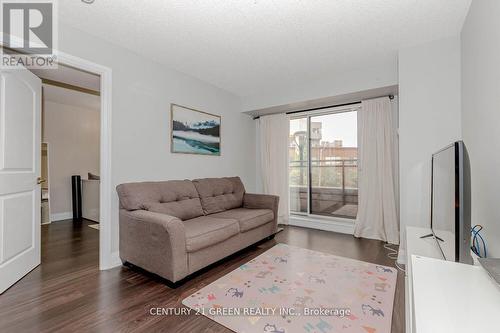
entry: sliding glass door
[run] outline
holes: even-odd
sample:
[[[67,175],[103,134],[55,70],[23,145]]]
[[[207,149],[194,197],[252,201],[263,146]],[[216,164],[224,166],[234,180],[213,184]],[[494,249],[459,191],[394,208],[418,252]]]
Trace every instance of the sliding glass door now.
[[[357,169],[358,154],[357,137],[357,111],[351,111],[345,112],[335,112],[304,116],[300,118],[294,118],[290,120],[289,172],[290,178],[290,210],[292,214],[307,214],[356,219],[358,202]]]

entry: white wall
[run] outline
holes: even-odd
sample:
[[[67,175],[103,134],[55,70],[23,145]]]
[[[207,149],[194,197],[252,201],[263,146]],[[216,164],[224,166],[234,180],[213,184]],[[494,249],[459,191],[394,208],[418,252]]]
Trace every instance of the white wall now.
[[[404,230],[407,225],[426,227],[430,225],[430,192],[431,154],[454,141],[461,139],[461,122],[460,111],[461,107],[460,68],[460,38],[458,36],[400,50],[399,55],[399,134],[400,156],[400,196],[401,244],[405,245],[404,238]]]
[[[131,181],[178,179],[204,177],[214,177],[240,175],[248,191],[253,191],[255,186],[255,133],[253,121],[250,117],[240,113],[241,103],[239,98],[214,86],[189,76],[166,68],[134,53],[78,30],[62,25],[59,29],[60,36],[59,47],[63,52],[107,66],[112,69],[113,90],[112,95],[112,186]],[[170,113],[170,103],[176,103],[222,116],[221,135],[221,157],[174,154],[170,153],[169,121]],[[112,251],[118,251],[118,198],[115,190],[112,189]]]
[[[242,98],[242,111],[248,111],[286,104],[294,103],[318,99],[326,97],[336,96],[383,87],[398,85],[397,58],[387,62],[371,68],[361,68],[355,71],[351,71],[314,81],[298,82],[283,89],[278,88],[265,94],[261,94],[253,96],[247,96]]]
[[[88,109],[74,106],[44,101],[44,121],[43,142],[49,143],[49,186],[51,214],[72,213],[71,175],[80,175],[86,180],[88,171],[99,175],[100,127],[100,114],[99,110]]]
[[[487,243],[488,255],[492,257],[500,257],[500,207],[499,203],[500,175],[500,70],[500,1],[496,0],[473,1],[467,18],[462,31],[462,110],[463,138],[468,150],[471,162],[472,182],[472,224],[482,224],[485,228],[482,232]]]

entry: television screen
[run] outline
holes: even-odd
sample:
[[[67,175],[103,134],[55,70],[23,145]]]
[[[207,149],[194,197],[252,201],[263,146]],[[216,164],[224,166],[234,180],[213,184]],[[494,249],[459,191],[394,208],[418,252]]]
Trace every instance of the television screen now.
[[[443,255],[444,259],[468,264],[472,264],[472,258],[470,254],[471,207],[470,190],[471,186],[470,181],[470,163],[466,148],[462,141],[458,141],[436,152],[432,157],[431,227],[436,240]]]
[[[433,155],[432,186],[432,228],[435,236],[446,260],[455,261],[455,236],[456,232],[455,227],[456,215],[455,217],[456,199],[455,146],[452,145]]]

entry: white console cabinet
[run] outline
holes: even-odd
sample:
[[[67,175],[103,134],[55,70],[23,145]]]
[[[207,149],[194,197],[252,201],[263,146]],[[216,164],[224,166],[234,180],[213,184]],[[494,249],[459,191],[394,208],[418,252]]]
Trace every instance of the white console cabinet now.
[[[442,256],[436,241],[431,238],[421,239],[420,237],[430,233],[430,229],[413,227],[407,227],[407,267],[405,279],[406,307],[406,333],[423,333],[500,332],[500,288],[482,267],[477,265],[468,265],[442,260]]]

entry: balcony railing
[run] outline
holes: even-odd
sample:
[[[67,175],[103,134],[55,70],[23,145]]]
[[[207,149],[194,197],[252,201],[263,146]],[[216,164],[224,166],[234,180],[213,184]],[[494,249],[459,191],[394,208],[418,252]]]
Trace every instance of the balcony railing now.
[[[358,170],[357,159],[339,159],[335,160],[311,160],[311,191],[310,213],[315,214],[331,216],[339,216],[355,218],[357,213],[358,193]],[[290,189],[290,194],[291,212],[297,212],[308,213],[308,187],[309,177],[307,165],[308,161],[304,160],[289,161]]]

